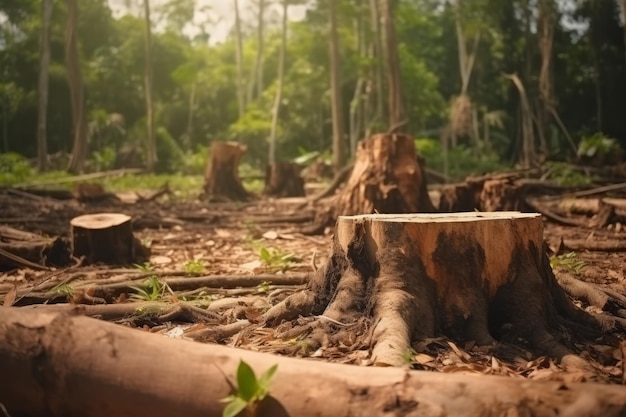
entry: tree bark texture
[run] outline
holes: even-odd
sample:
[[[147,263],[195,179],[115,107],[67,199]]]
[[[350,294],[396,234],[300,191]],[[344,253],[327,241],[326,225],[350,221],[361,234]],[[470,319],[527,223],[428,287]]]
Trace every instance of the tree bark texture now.
[[[265,187],[263,193],[268,196],[279,197],[300,197],[305,196],[304,181],[300,173],[302,168],[298,164],[285,162],[277,162],[268,166],[266,172]]]
[[[87,126],[84,101],[84,90],[76,37],[78,8],[78,0],[67,0],[67,6],[68,14],[65,31],[65,55],[72,110],[73,132],[73,145],[71,158],[69,162],[68,169],[71,173],[78,173],[83,170],[85,161],[87,156]]]
[[[437,417],[444,416],[471,417],[487,415],[500,416],[572,417],[583,414],[590,417],[617,417],[626,414],[626,398],[623,387],[557,382],[531,382],[510,378],[411,371],[395,368],[370,368],[306,361],[213,345],[172,339],[84,317],[0,307],[0,396],[0,402],[12,416],[102,417],[107,416],[165,417],[183,414],[188,417],[215,417],[221,415],[225,404],[219,400],[233,393],[238,363],[243,360],[251,365],[257,376],[278,362],[278,372],[267,397],[258,407],[256,417],[334,417],[343,416],[366,417],[376,416]]]
[[[354,167],[346,185],[338,196],[335,205],[337,215],[349,215],[375,212],[386,213],[434,212],[435,210],[428,196],[423,166],[418,163],[413,140],[410,136],[399,134],[377,134],[359,143],[356,154]]]
[[[343,100],[341,90],[342,85],[341,76],[339,41],[337,26],[337,0],[328,0],[329,10],[329,43],[331,98],[333,137],[333,162],[335,173],[339,172],[345,164],[346,153],[345,149],[344,138]]]
[[[387,64],[387,71],[389,106],[389,130],[405,122],[406,117],[402,95],[400,66],[398,54],[398,47],[395,33],[393,0],[380,0],[380,8],[383,24],[383,29],[385,41],[385,56]]]
[[[53,5],[53,0],[42,0],[42,7],[41,29],[40,40],[40,63],[38,87],[38,113],[37,136],[37,146],[38,168],[40,172],[46,171],[48,163],[47,138],[47,120],[49,80],[50,48],[50,40],[51,20]]]
[[[281,106],[285,74],[285,58],[287,45],[288,8],[289,4],[288,0],[283,0],[283,12],[281,30],[281,42],[278,69],[278,84],[272,111],[272,121],[269,142],[268,162],[271,165],[276,162],[276,140],[280,108]]]
[[[338,217],[333,252],[328,262],[310,281],[306,290],[291,296],[265,313],[266,324],[273,325],[302,316],[313,316],[316,320],[306,325],[309,336],[306,341],[312,350],[325,346],[364,346],[371,349],[371,359],[375,365],[400,365],[404,363],[403,354],[411,349],[412,343],[444,334],[456,340],[475,342],[479,345],[514,344],[524,339],[537,352],[559,359],[566,367],[585,369],[591,366],[558,340],[560,333],[569,323],[576,322],[590,334],[599,335],[595,321],[581,310],[576,309],[556,282],[543,246],[543,233],[540,215],[515,212],[493,213],[423,214],[381,214]]]
[[[247,150],[245,145],[235,142],[213,142],[211,146],[210,155],[211,160],[206,169],[204,190],[206,197],[210,199],[222,199],[238,201],[246,201],[250,196],[243,186],[239,177],[238,171],[240,160]]]
[[[145,58],[145,75],[144,82],[146,109],[147,139],[147,169],[153,172],[157,159],[157,154],[154,127],[153,91],[153,77],[152,38],[150,8],[150,0],[144,0],[145,35],[144,36]]]

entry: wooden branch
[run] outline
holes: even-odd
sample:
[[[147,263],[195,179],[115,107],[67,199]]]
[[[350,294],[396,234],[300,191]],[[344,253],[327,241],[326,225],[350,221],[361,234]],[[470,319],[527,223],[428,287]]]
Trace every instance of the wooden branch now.
[[[600,241],[593,241],[570,239],[564,239],[562,242],[563,248],[571,250],[584,250],[606,252],[621,252],[626,251],[626,242],[622,240]]]
[[[145,172],[145,169],[132,168],[127,169],[120,169],[101,172],[73,176],[56,179],[31,182],[19,184],[14,187],[18,188],[23,187],[23,188],[36,186],[55,185],[67,183],[71,183],[115,176],[122,176],[130,174],[139,174]]]
[[[0,402],[10,415],[38,415],[76,417],[132,416],[153,417],[180,415],[182,409],[185,417],[216,417],[221,415],[225,405],[219,400],[233,393],[239,360],[247,361],[258,375],[278,363],[278,371],[267,398],[259,404],[256,416],[336,417],[341,416],[363,417],[401,415],[406,417],[504,415],[617,417],[626,414],[626,391],[624,387],[589,383],[539,382],[500,377],[411,371],[398,368],[371,368],[307,361],[213,345],[173,339],[79,316],[48,314],[2,307],[0,314]]]

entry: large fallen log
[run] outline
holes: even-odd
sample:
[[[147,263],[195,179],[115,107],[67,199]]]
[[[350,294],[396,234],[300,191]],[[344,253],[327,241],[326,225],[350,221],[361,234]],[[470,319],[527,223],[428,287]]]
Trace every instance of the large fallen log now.
[[[269,396],[258,406],[256,416],[342,417],[403,416],[551,416],[623,416],[626,412],[626,388],[608,385],[555,382],[532,382],[501,377],[454,374],[439,374],[395,368],[371,368],[332,364],[285,358],[219,346],[172,339],[88,318],[55,314],[45,314],[14,308],[0,308],[0,404],[13,416],[71,416],[89,417],[112,416],[157,417],[164,416],[207,417],[220,416],[224,405],[220,400],[233,392],[239,360],[247,361],[258,374],[278,363],[277,377],[269,389]]]

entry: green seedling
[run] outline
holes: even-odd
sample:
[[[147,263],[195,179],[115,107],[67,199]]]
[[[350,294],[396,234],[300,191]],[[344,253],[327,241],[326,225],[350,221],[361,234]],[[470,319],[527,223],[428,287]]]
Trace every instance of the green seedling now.
[[[74,288],[69,285],[70,284],[64,283],[60,283],[60,284],[56,286],[51,290],[58,293],[63,294],[69,299],[73,298],[74,292]]]
[[[550,261],[550,264],[553,269],[558,268],[564,269],[572,273],[578,274],[586,267],[586,263],[578,257],[577,253],[573,252],[568,253],[553,257]]]
[[[274,365],[267,370],[257,379],[253,369],[245,362],[241,359],[237,371],[237,391],[220,401],[227,403],[222,414],[223,417],[234,417],[238,415],[246,408],[250,416],[256,416],[259,403],[268,395],[270,386],[276,375],[278,364]]]
[[[201,260],[187,260],[183,266],[183,269],[186,275],[198,275],[204,272],[205,265],[203,261]]]
[[[258,285],[257,286],[256,288],[258,293],[268,293],[270,289],[270,284],[268,281],[264,281]]]
[[[264,264],[271,270],[279,270],[284,271],[292,267],[294,263],[298,262],[298,260],[293,253],[287,253],[279,249],[275,248],[271,248],[261,247],[259,251],[259,256]]]
[[[131,299],[143,301],[157,301],[162,298],[165,292],[166,285],[161,282],[156,275],[152,275],[146,280],[142,286],[131,286],[130,288],[136,292],[130,296]]]
[[[410,348],[408,348],[402,352],[402,360],[405,365],[412,365],[415,361],[415,357],[417,353],[414,349]]]
[[[139,270],[143,272],[150,272],[154,270],[154,265],[153,265],[149,262],[145,262],[142,264],[133,264],[134,267]]]

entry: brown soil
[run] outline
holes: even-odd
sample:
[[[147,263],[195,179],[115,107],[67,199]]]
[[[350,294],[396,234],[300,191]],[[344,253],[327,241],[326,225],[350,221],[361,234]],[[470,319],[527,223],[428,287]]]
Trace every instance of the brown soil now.
[[[125,202],[112,200],[100,204],[0,194],[0,224],[50,236],[69,236],[71,219],[81,213],[114,212],[130,215],[133,219],[134,235],[151,248],[150,264],[146,267],[81,266],[75,263],[67,267],[41,271],[23,267],[0,272],[0,297],[6,304],[25,305],[45,302],[104,303],[122,305],[134,300],[132,286],[142,286],[150,275],[171,284],[170,292],[165,290],[158,304],[196,300],[195,307],[176,310],[171,308],[165,313],[116,318],[114,314],[110,320],[146,331],[177,337],[186,337],[282,355],[306,357],[312,360],[368,365],[371,352],[352,346],[321,347],[313,351],[306,349],[292,323],[269,328],[255,324],[255,320],[269,308],[302,288],[302,274],[311,273],[326,262],[331,252],[332,240],[330,235],[312,237],[299,234],[300,222],[314,219],[315,213],[302,208],[304,199],[264,199],[246,203],[213,203],[173,200]],[[593,342],[575,343],[579,355],[589,359],[595,371],[567,371],[549,358],[537,355],[523,346],[496,354],[471,342],[462,344],[443,337],[425,339],[407,351],[407,363],[414,368],[436,371],[503,375],[520,378],[621,383],[623,376],[622,355],[616,341],[623,340],[624,334],[616,328],[606,328],[603,337]],[[626,252],[579,251],[574,261],[560,266],[569,270],[580,280],[626,297]],[[551,250],[558,251],[561,240],[623,240],[626,234],[621,226],[595,230],[579,227],[566,227],[544,222],[545,238]],[[216,288],[201,277],[229,275],[237,288],[221,284]],[[600,313],[584,299],[574,299],[576,305],[593,313]],[[198,288],[184,287],[184,278],[197,283]]]

